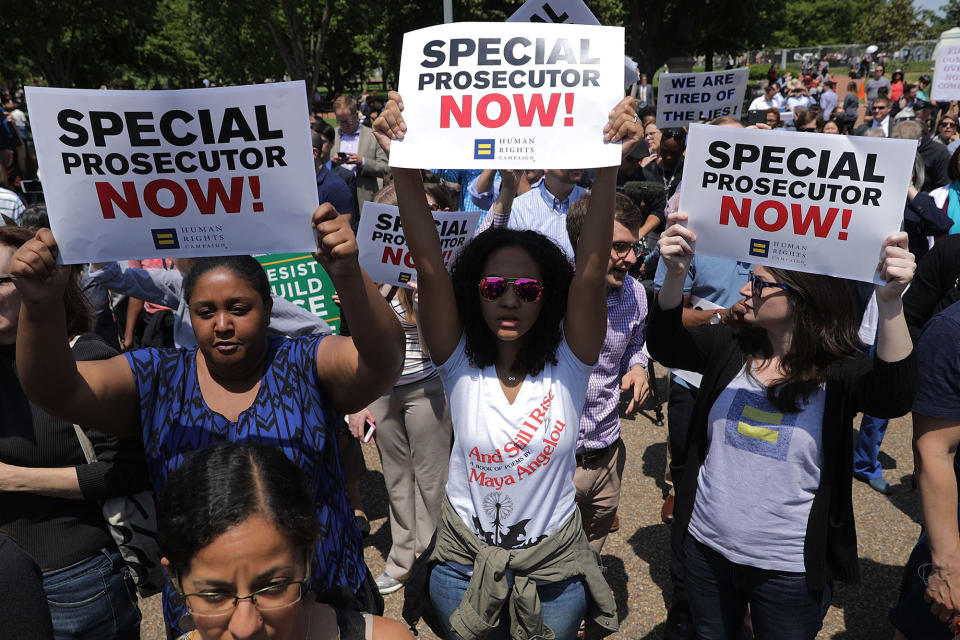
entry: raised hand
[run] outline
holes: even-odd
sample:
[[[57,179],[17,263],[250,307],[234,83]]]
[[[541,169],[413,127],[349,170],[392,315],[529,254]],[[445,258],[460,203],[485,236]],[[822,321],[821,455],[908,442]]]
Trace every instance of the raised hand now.
[[[39,229],[34,238],[28,241],[15,252],[10,262],[10,274],[23,302],[39,304],[62,300],[65,287],[71,275],[69,267],[55,264],[58,251],[57,243],[49,229]]]
[[[694,255],[694,246],[696,239],[696,235],[684,225],[688,219],[687,213],[675,212],[669,215],[667,221],[668,227],[661,236],[658,245],[661,257],[668,270],[676,274],[682,274],[686,272]]]
[[[389,154],[391,140],[403,139],[406,129],[406,125],[402,117],[403,105],[402,97],[395,90],[388,93],[388,100],[380,114],[374,122],[372,128],[376,138],[385,152]]]
[[[627,95],[610,111],[608,122],[603,129],[604,141],[609,142],[622,141],[621,153],[626,156],[637,144],[643,140],[643,136],[634,107],[634,99]]]
[[[906,232],[896,232],[888,236],[884,241],[880,262],[877,268],[881,275],[881,279],[887,284],[875,286],[878,302],[886,302],[898,300],[912,280],[916,269],[915,257],[908,251],[908,237]]]
[[[318,244],[314,257],[323,267],[331,277],[356,275],[359,271],[357,243],[346,216],[340,216],[334,207],[328,203],[323,203],[314,211],[311,223],[316,233]]]

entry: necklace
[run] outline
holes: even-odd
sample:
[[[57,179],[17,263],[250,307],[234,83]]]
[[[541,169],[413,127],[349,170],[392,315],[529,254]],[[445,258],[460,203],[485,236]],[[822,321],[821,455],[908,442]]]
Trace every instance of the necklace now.
[[[517,382],[518,378],[517,376],[514,376],[510,375],[512,376],[507,376],[507,381],[512,384]]]

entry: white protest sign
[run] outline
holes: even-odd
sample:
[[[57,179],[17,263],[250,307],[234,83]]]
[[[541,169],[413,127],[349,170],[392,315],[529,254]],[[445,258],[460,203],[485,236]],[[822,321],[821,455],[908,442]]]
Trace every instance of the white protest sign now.
[[[365,201],[357,235],[360,265],[375,282],[408,287],[417,280],[415,266],[407,247],[399,214],[398,207]],[[454,212],[434,211],[433,215],[440,239],[444,264],[449,268],[455,258],[474,234],[482,212]]]
[[[391,143],[390,165],[411,168],[441,166],[460,169],[509,168],[579,168],[617,165],[620,160],[620,145],[604,143],[602,130],[610,110],[622,99],[623,28],[615,27],[521,23],[452,23],[405,33],[398,86],[404,101],[407,130],[404,139]]]
[[[731,116],[739,119],[742,111],[746,88],[749,77],[749,67],[713,72],[683,73],[660,73],[657,106],[657,128],[681,127],[693,122],[708,121],[721,116]]]
[[[689,226],[697,235],[696,249],[698,253],[798,271],[824,274],[869,282],[874,280],[878,258],[885,236],[899,230],[916,151],[916,141],[740,129],[695,124],[690,126],[679,209],[689,214]]]
[[[601,25],[599,21],[582,0],[527,0],[517,11],[508,18],[506,22],[531,22],[563,24]],[[636,63],[630,58],[624,55],[624,86],[628,86],[638,81],[639,77]]]
[[[165,91],[103,91],[28,87],[26,91],[50,222],[64,263],[98,262],[151,257],[204,256],[256,253],[302,252],[316,250],[309,220],[318,203],[306,101],[303,81],[243,87]]]
[[[935,101],[950,101],[960,99],[960,45],[948,45],[942,44],[938,47],[930,98]]]

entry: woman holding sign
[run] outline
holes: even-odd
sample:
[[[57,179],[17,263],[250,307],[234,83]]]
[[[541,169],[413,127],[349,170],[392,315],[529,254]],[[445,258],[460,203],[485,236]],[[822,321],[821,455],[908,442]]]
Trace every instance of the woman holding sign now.
[[[604,636],[617,629],[615,602],[582,529],[573,483],[577,427],[590,374],[606,334],[604,281],[612,236],[617,166],[598,168],[588,215],[593,221],[585,226],[577,245],[575,273],[560,248],[539,233],[496,228],[480,234],[463,249],[450,274],[444,267],[440,243],[417,170],[394,168],[400,215],[417,268],[421,330],[447,393],[455,438],[442,512],[429,561],[429,595],[443,637],[471,640],[483,638],[540,637],[574,638],[586,614],[588,635]],[[641,140],[631,97],[615,107],[602,134],[607,142],[623,141],[623,154]],[[395,92],[373,127],[384,145],[405,135],[401,97]],[[416,585],[408,583],[407,598],[413,598]]]
[[[885,240],[877,269],[884,284],[875,286],[880,318],[876,354],[872,359],[859,349],[853,299],[845,280],[756,265],[739,304],[747,328],[739,331],[723,325],[683,328],[680,317],[683,280],[694,253],[695,234],[684,226],[686,214],[676,213],[659,243],[667,274],[652,312],[647,337],[651,355],[664,365],[702,372],[703,380],[693,414],[686,456],[689,467],[677,489],[673,535],[684,550],[688,594],[699,639],[739,638],[748,603],[757,639],[808,640],[815,638],[830,603],[833,579],[853,583],[859,579],[852,499],[852,422],[858,411],[891,418],[908,412],[916,389],[917,370],[900,296],[913,277],[915,264],[902,231]]]
[[[403,335],[392,311],[357,263],[357,245],[347,222],[328,203],[315,210],[311,223],[319,241],[316,256],[340,292],[341,305],[351,318],[352,338],[336,336],[271,337],[266,334],[271,310],[270,288],[263,268],[250,256],[196,259],[183,285],[198,345],[195,349],[141,349],[101,362],[76,362],[61,337],[65,333],[62,294],[69,270],[56,266],[57,245],[50,231],[43,228],[14,255],[9,271],[22,299],[17,348],[19,375],[23,388],[34,402],[63,419],[117,435],[143,436],[149,474],[158,495],[187,453],[225,440],[259,442],[278,447],[310,476],[322,532],[313,555],[310,588],[317,593],[334,589],[357,598],[362,606],[377,607],[379,598],[363,559],[360,535],[344,488],[342,464],[336,442],[340,414],[359,410],[387,390],[399,375],[403,358]],[[165,597],[165,618],[175,629],[182,611],[168,588]]]

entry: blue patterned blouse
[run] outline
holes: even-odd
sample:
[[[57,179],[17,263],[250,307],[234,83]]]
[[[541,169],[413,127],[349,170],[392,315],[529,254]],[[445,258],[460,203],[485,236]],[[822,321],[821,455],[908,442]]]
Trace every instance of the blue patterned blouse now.
[[[343,467],[337,444],[337,430],[342,420],[322,392],[316,368],[317,349],[324,335],[294,338],[269,337],[267,364],[258,394],[252,405],[233,422],[209,408],[203,398],[197,378],[196,349],[142,349],[126,354],[138,386],[142,429],[149,474],[156,492],[161,493],[170,474],[182,464],[185,454],[224,441],[255,442],[277,446],[307,474],[313,484],[321,533],[313,561],[312,589],[318,594],[332,587],[345,587],[356,593],[367,573],[363,557],[361,538],[345,488]],[[174,623],[186,612],[177,603],[172,588],[164,591],[164,613],[168,623]]]

